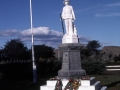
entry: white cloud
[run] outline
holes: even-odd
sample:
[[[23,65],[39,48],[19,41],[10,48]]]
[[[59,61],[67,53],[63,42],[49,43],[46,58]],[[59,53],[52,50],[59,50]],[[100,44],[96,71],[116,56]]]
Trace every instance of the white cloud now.
[[[18,33],[18,30],[0,30],[0,36],[13,36],[14,34],[14,36],[18,35],[19,31]]]
[[[55,30],[50,30],[49,27],[39,27],[37,28],[33,28],[33,31],[35,44],[45,44],[51,46],[52,45],[54,47],[60,44],[61,42],[62,34],[63,33]],[[19,35],[22,39],[22,40],[26,42],[27,41],[31,41],[31,29],[29,29],[21,31]]]
[[[34,44],[44,44],[57,48],[59,44],[60,45],[62,42],[62,36],[63,36],[62,32],[61,32],[54,30],[50,30],[49,27],[40,27],[36,28],[33,28],[34,36]],[[10,39],[10,37],[13,38],[15,38],[17,34],[17,39],[18,38],[21,38],[23,42],[24,41],[27,45],[29,47],[31,47],[31,29],[28,29],[24,30],[1,30],[0,35],[2,37]],[[90,39],[89,38],[84,36],[80,36],[80,43],[86,44],[89,40],[90,42]]]
[[[112,42],[102,42],[102,44],[103,46],[112,44]]]
[[[95,14],[95,17],[111,17],[120,16],[120,13],[110,13],[106,14]]]
[[[80,42],[87,44],[86,43],[90,41],[91,41],[91,39],[87,37],[83,36],[78,37],[80,38]]]
[[[45,36],[47,35],[56,36],[62,36],[62,33],[54,30],[50,30],[49,27],[40,27],[36,28],[33,28],[33,33],[35,36],[40,35],[38,36],[42,35],[46,35]],[[25,37],[30,36],[31,36],[31,29],[26,29],[28,30],[24,30],[19,34],[22,36],[27,36]]]
[[[107,4],[106,6],[108,7],[119,6],[120,6],[120,2],[116,2],[118,3]]]

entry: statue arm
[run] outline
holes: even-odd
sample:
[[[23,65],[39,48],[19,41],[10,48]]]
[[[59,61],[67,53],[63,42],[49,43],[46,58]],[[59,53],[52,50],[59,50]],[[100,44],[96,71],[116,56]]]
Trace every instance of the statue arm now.
[[[75,20],[75,16],[74,11],[72,6],[71,9],[72,7],[72,12],[73,20]]]
[[[61,17],[63,20],[64,14],[64,7],[62,11]]]

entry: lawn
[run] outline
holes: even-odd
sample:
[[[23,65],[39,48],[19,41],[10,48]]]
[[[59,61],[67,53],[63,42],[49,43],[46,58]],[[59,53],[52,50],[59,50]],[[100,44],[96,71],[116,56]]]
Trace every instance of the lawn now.
[[[97,80],[101,82],[101,85],[106,86],[107,86],[107,90],[120,90],[120,75],[90,75],[93,76],[97,79],[95,80]]]
[[[19,64],[1,64],[0,67],[0,74],[1,72],[3,73],[3,77],[0,77],[0,90],[40,90],[40,86],[46,84],[46,80],[47,80],[52,77],[57,75],[57,73],[59,69],[54,72],[52,72],[52,68],[49,68],[53,66],[43,63],[40,65],[39,66],[38,72],[39,78],[37,83],[32,83],[32,63],[27,63],[21,64],[17,63]],[[115,75],[115,74],[113,75],[90,75],[90,77],[96,77],[97,82],[98,81],[101,81],[101,83],[103,86],[107,86],[109,88],[106,90],[120,90],[120,75]],[[48,66],[49,70],[45,68],[48,68],[45,66]],[[47,72],[49,73],[46,73],[45,70],[46,70],[48,70]],[[44,72],[44,74],[41,73]],[[44,67],[39,67],[42,66]]]
[[[37,83],[32,83],[32,80],[18,80],[12,79],[14,80],[10,79],[5,79],[7,80],[3,79],[0,79],[0,90],[40,90],[40,86],[43,85],[47,84],[46,83],[46,80],[48,80],[48,78],[42,78],[44,79],[39,79]],[[101,84],[108,87],[108,89],[106,90],[120,90],[120,75],[92,75],[89,77],[93,77],[93,76],[97,78],[95,79],[101,81]]]

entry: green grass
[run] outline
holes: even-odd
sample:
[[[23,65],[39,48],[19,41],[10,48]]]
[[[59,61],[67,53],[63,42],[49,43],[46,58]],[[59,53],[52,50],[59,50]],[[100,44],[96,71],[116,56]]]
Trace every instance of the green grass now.
[[[40,73],[45,71],[43,70],[46,68],[41,68],[40,66],[38,70],[39,72],[38,75],[40,75],[39,77],[45,76],[43,77],[45,78],[39,78],[38,82],[36,83],[32,83],[32,69],[31,65],[33,64],[30,63],[27,63],[23,64],[1,64],[0,67],[0,74],[2,71],[3,75],[1,73],[0,78],[0,90],[40,90],[40,86],[46,84],[46,80],[47,80],[52,77],[57,75],[57,69],[55,73],[53,72],[45,74],[41,75],[42,74]],[[103,86],[107,86],[109,88],[106,90],[120,90],[120,75],[91,75],[90,77],[94,77],[93,76],[97,79],[96,80],[100,81]],[[39,66],[43,65],[43,67],[46,65],[44,64],[42,64]],[[110,64],[112,63],[108,64],[108,65],[112,65]],[[51,67],[50,64],[49,66]],[[41,69],[42,71],[40,72]],[[118,64],[117,62],[116,64]],[[48,71],[50,72],[50,70]]]
[[[96,80],[100,81],[101,83],[101,85],[106,86],[107,86],[107,90],[120,90],[120,75],[90,75],[96,78]]]

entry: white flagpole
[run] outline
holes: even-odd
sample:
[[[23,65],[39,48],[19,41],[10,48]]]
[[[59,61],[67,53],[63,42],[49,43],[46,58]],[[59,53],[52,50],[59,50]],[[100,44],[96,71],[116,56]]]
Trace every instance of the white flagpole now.
[[[30,0],[30,16],[31,24],[31,28],[32,40],[32,60],[33,66],[32,64],[33,68],[33,81],[34,83],[37,82],[37,77],[36,68],[34,54],[34,40],[33,29],[32,16],[32,1]]]

